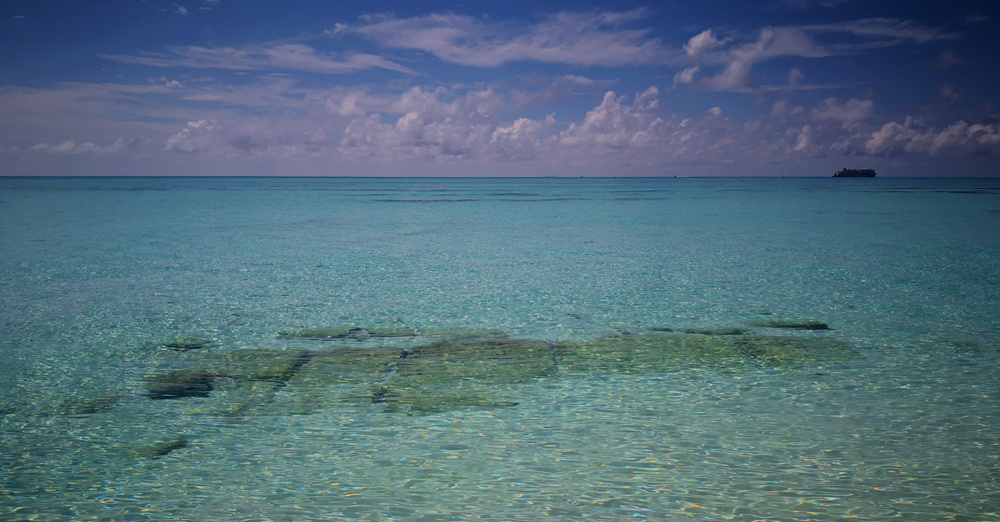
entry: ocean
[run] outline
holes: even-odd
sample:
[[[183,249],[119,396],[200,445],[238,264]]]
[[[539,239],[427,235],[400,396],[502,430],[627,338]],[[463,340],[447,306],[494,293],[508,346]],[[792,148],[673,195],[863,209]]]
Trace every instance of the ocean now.
[[[0,520],[623,520],[998,520],[1000,506],[1000,179],[666,179],[562,179],[136,178],[0,178]]]

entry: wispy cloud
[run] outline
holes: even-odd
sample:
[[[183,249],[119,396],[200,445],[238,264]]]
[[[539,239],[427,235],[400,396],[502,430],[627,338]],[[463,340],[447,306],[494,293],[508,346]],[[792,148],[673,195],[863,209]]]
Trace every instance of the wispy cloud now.
[[[558,13],[540,22],[526,26],[486,22],[476,18],[449,13],[400,19],[385,16],[367,17],[358,26],[338,25],[335,33],[351,33],[365,36],[386,47],[410,49],[428,52],[446,62],[479,67],[496,67],[512,61],[533,61],[594,66],[644,65],[665,63],[677,53],[669,48],[658,38],[651,37],[649,28],[632,29],[624,27],[646,17],[642,9],[624,12]]]
[[[243,48],[223,47],[178,46],[167,47],[168,53],[157,53],[100,55],[101,58],[123,63],[159,67],[214,68],[236,70],[286,70],[333,74],[344,74],[372,68],[380,68],[408,74],[416,74],[413,70],[379,56],[368,54],[351,54],[342,58],[319,53],[311,47],[303,44],[278,44],[266,46],[252,46]]]
[[[39,143],[31,147],[30,150],[35,151],[41,151],[57,153],[89,153],[97,155],[106,155],[118,153],[129,150],[135,150],[139,144],[139,140],[133,139],[118,138],[112,143],[104,145],[98,145],[92,142],[77,143],[76,140],[72,139],[53,145],[46,143]]]
[[[780,57],[817,58],[857,53],[875,49],[907,44],[923,44],[934,41],[960,39],[960,34],[918,24],[908,20],[881,18],[873,18],[839,23],[815,25],[768,27],[761,29],[754,41],[741,40],[734,38],[718,39],[712,30],[706,30],[692,37],[684,46],[687,62],[695,64],[674,75],[674,84],[694,84],[705,90],[729,92],[752,92],[760,87],[751,74],[753,67],[760,62]],[[819,35],[837,34],[836,43],[823,43]],[[705,75],[698,79],[697,74]]]
[[[946,31],[942,29],[924,26],[910,20],[887,18],[869,18],[859,20],[828,24],[800,26],[798,29],[806,33],[835,33],[857,37],[858,41],[841,43],[829,46],[829,51],[836,54],[857,52],[862,50],[900,45],[905,43],[922,44],[928,43],[933,41],[954,40],[962,37],[961,33]]]

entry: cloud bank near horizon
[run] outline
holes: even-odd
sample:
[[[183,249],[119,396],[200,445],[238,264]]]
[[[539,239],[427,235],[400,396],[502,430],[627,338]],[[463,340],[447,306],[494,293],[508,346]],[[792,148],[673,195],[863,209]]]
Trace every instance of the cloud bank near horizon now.
[[[922,53],[924,66],[948,68],[947,50],[929,54],[921,48],[950,45],[964,37],[961,32],[904,18],[873,17],[819,24],[787,24],[740,30],[694,29],[672,44],[652,27],[649,7],[626,10],[561,11],[530,20],[485,18],[446,12],[407,17],[365,14],[352,23],[336,22],[332,29],[287,39],[231,45],[167,45],[164,49],[95,54],[101,61],[148,74],[141,82],[64,81],[47,86],[0,86],[0,157],[11,174],[13,165],[57,157],[94,158],[95,166],[128,156],[129,168],[144,161],[189,169],[200,162],[215,172],[228,161],[242,165],[255,158],[277,165],[311,166],[311,175],[349,166],[362,175],[421,165],[426,173],[442,167],[500,171],[523,168],[527,172],[626,172],[657,176],[699,166],[734,173],[735,166],[824,165],[851,162],[949,161],[1000,157],[1000,118],[989,103],[977,111],[967,110],[967,88],[941,83],[920,105],[882,110],[883,100],[871,85],[844,87],[847,81],[812,80],[811,62],[841,60],[850,63],[891,48]],[[205,11],[220,9],[215,1]]]

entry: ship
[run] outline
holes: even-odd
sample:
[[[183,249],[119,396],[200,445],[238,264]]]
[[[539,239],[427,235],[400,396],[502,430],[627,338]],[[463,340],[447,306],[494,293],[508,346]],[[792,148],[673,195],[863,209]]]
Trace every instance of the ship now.
[[[876,177],[876,171],[870,168],[859,169],[844,168],[834,174],[833,177]]]

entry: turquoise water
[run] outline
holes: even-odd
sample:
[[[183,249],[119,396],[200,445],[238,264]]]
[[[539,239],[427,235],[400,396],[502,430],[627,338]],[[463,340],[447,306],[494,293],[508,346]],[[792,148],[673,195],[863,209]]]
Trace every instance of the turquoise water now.
[[[15,520],[510,520],[514,519],[791,520],[996,520],[1000,512],[1000,180],[830,179],[69,179],[0,179],[0,518]],[[167,392],[156,389],[158,376],[189,375],[202,372]],[[829,329],[777,328],[767,323],[822,321]],[[333,340],[295,333],[319,327],[342,329]],[[759,347],[790,347],[798,355],[762,356]],[[701,328],[737,329],[739,335],[703,335]],[[531,355],[498,355],[487,350],[523,349]],[[443,345],[456,351],[436,360]]]

